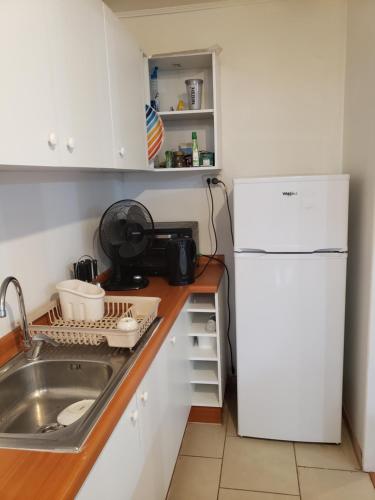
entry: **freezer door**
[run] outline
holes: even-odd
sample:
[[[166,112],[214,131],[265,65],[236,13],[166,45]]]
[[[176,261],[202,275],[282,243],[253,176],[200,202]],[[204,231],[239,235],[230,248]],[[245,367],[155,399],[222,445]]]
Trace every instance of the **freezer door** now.
[[[307,252],[330,249],[347,251],[347,232],[348,210],[349,176],[345,175],[329,176],[283,177],[271,179],[247,179],[235,180],[234,187],[234,205],[235,251],[256,249],[271,252]]]
[[[341,439],[342,383],[346,268],[346,254],[267,255],[247,254],[235,254],[238,399],[238,431],[241,436],[297,441],[338,443]]]

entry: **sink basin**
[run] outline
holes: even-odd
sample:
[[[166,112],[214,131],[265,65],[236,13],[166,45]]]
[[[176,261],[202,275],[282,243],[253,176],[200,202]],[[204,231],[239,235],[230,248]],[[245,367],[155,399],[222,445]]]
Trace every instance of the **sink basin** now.
[[[23,352],[0,368],[0,448],[13,448],[58,451],[79,451],[97,421],[126,375],[160,322],[158,318],[140,340],[133,350],[108,347],[105,343],[99,346],[61,346],[55,347],[44,345],[39,359],[35,361],[28,360]],[[57,424],[57,416],[65,407],[84,399],[96,400],[86,413],[74,423],[65,427]]]
[[[0,433],[35,433],[44,432],[48,425],[56,424],[58,414],[69,405],[77,401],[85,399],[97,399],[112,377],[113,369],[108,363],[95,361],[43,360],[22,365],[6,377],[0,383]]]

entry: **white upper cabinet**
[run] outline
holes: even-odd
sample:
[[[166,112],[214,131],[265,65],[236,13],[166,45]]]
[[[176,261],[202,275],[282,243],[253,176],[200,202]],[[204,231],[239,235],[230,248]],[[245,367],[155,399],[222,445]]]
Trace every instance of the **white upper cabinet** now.
[[[107,47],[108,70],[110,89],[113,136],[114,166],[122,168],[139,170],[148,168],[146,149],[146,127],[144,97],[144,85],[143,54],[130,33],[126,31],[117,18],[108,7],[104,5],[105,15],[105,24]]]
[[[35,167],[54,167],[143,169],[147,167],[146,154],[146,132],[144,102],[144,77],[142,67],[142,54],[132,38],[124,29],[113,13],[99,0],[1,0],[0,5],[0,61],[1,65],[0,120],[0,168]]]
[[[49,0],[51,36],[52,56],[55,95],[61,146],[61,165],[80,167],[112,167],[112,138],[109,87],[107,72],[106,51],[103,8],[102,0]]]
[[[48,63],[50,56],[50,47],[48,35],[48,0],[1,0],[0,5],[0,62],[1,66],[0,101],[0,165],[51,166],[58,164],[58,138],[50,67]]]

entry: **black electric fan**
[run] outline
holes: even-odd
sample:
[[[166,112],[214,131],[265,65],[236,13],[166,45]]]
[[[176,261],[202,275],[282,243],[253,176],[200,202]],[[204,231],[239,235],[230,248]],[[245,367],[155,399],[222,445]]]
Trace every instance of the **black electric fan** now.
[[[138,259],[143,254],[154,238],[154,223],[151,214],[144,205],[134,200],[128,199],[116,202],[106,210],[101,219],[99,227],[99,239],[104,252],[112,260],[112,273],[110,279],[102,286],[107,290],[124,290],[141,289],[148,285],[148,279],[138,273]]]

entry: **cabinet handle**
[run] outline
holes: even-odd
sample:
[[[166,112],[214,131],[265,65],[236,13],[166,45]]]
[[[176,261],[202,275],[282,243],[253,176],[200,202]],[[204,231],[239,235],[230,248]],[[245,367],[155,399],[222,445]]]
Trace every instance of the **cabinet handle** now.
[[[122,158],[126,157],[125,156],[125,149],[126,148],[122,147],[119,149],[119,156]]]
[[[131,413],[131,417],[130,417],[132,422],[135,423],[137,422],[138,418],[138,412],[139,411],[135,410]]]
[[[48,137],[48,143],[51,148],[55,148],[57,145],[57,137],[55,133],[53,132],[51,132]]]
[[[172,336],[174,337],[171,337],[170,341],[172,345],[175,345],[176,343],[176,336]]]
[[[74,151],[75,147],[75,141],[73,137],[70,137],[67,142],[67,147],[68,151],[72,153]]]
[[[148,398],[148,392],[146,391],[144,391],[141,395],[140,397],[141,399],[144,403],[147,402]]]

